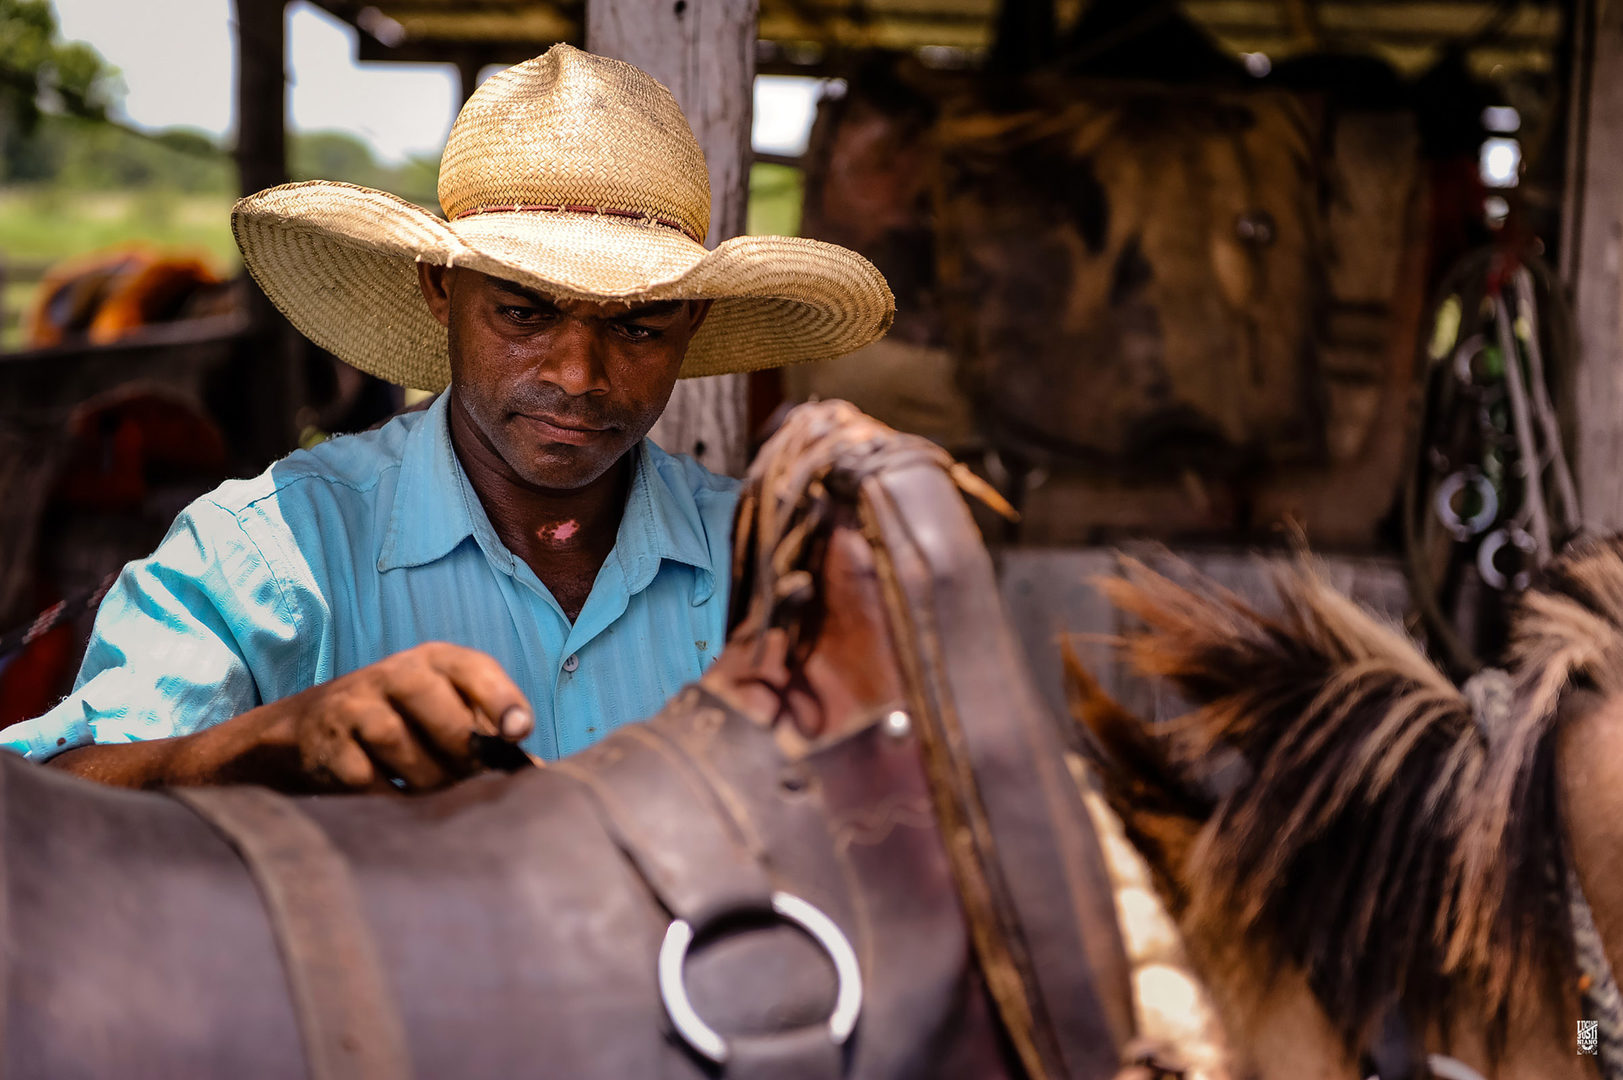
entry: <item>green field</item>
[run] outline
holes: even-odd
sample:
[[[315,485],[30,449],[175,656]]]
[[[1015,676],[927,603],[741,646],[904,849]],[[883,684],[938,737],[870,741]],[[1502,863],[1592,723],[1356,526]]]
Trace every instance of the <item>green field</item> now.
[[[803,194],[803,175],[799,169],[773,164],[754,164],[751,173],[746,232],[752,235],[798,235]]]
[[[48,188],[0,188],[0,273],[4,273],[4,288],[0,292],[0,348],[20,347],[20,317],[32,303],[40,270],[63,260],[117,248],[138,247],[201,257],[220,274],[233,275],[241,264],[229,227],[230,196],[155,192],[71,192]]]
[[[233,201],[228,195],[178,194],[153,190],[132,192],[83,192],[46,188],[0,188],[0,257],[9,262],[49,262],[114,247],[134,244],[204,256],[216,263],[218,269],[227,273],[240,261],[229,228],[229,212]]]
[[[0,340],[0,349],[20,346],[19,316],[33,300],[39,270],[62,260],[116,248],[132,246],[203,257],[218,273],[234,274],[241,264],[228,224],[232,198],[225,195],[175,192],[156,189],[115,192],[79,191],[47,187],[0,188]],[[747,230],[753,234],[796,234],[799,225],[802,187],[799,170],[777,165],[756,165],[752,171]]]

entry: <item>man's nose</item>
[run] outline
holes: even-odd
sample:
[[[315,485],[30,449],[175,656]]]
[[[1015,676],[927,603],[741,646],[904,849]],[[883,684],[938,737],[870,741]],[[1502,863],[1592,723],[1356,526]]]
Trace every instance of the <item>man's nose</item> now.
[[[539,377],[552,383],[572,397],[608,391],[605,344],[597,327],[584,320],[566,317],[560,320],[555,332],[548,335],[538,371]]]

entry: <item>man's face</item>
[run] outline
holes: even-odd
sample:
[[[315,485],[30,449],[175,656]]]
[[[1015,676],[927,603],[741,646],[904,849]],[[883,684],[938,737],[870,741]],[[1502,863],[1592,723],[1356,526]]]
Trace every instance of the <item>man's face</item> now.
[[[667,404],[690,339],[707,314],[709,301],[671,301],[629,306],[552,298],[470,269],[420,265],[420,284],[432,312],[448,328],[452,402],[484,450],[496,456],[517,481],[549,490],[578,490],[599,478],[648,432]]]

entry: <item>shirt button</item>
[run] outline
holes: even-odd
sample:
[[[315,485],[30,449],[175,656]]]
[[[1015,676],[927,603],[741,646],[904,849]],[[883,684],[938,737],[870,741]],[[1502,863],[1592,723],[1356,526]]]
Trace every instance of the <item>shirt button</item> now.
[[[562,668],[565,672],[575,672],[579,666],[579,660],[577,654],[572,654],[563,661]]]

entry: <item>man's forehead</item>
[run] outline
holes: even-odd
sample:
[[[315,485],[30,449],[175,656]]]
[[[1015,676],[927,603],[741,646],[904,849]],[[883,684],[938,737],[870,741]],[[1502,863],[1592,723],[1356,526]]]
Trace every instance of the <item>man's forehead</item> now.
[[[523,285],[487,275],[488,280],[493,288],[534,304],[554,307],[567,311],[588,311],[606,318],[619,318],[629,316],[655,316],[673,313],[682,309],[686,302],[681,300],[667,300],[636,304],[616,301],[608,302],[598,302],[560,298]]]

